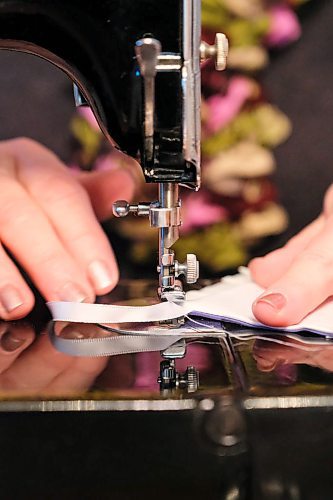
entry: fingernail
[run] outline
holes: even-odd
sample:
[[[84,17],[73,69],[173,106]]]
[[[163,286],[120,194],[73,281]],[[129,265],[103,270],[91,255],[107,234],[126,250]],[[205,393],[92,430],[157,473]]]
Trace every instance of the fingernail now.
[[[287,302],[285,296],[279,293],[273,293],[259,297],[255,304],[256,305],[263,303],[268,305],[277,311],[278,311],[282,310],[285,306]]]
[[[7,313],[10,313],[19,307],[23,305],[24,301],[22,299],[20,294],[16,288],[10,285],[7,285],[0,290],[0,303]]]
[[[113,284],[114,280],[110,270],[104,262],[99,260],[92,262],[88,267],[88,272],[91,279],[96,289],[99,290],[110,288]]]
[[[70,339],[81,339],[85,338],[85,337],[82,332],[79,331],[73,328],[73,329],[68,328],[66,327],[65,329],[61,331],[61,335],[60,336],[61,338]]]
[[[26,337],[20,337],[19,334],[10,332],[6,332],[1,338],[0,343],[1,348],[6,352],[13,352],[23,346],[23,344],[27,341]]]
[[[60,288],[56,294],[59,301],[63,301],[70,302],[87,302],[91,301],[88,295],[79,285],[70,282],[65,284],[62,288]]]

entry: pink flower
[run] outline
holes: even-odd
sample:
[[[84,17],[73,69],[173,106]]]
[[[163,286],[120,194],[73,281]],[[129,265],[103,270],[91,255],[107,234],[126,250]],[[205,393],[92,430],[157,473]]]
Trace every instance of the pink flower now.
[[[270,20],[270,28],[268,33],[265,38],[266,43],[270,46],[284,46],[299,39],[301,32],[300,24],[296,15],[291,8],[286,5],[275,5],[269,10]]]
[[[227,217],[227,212],[224,207],[211,201],[205,192],[203,190],[190,195],[185,199],[183,204],[184,212],[184,216],[183,225],[180,227],[183,234],[192,230],[219,222],[225,220]]]
[[[208,107],[208,117],[205,124],[208,131],[214,133],[229,123],[239,112],[248,98],[251,96],[252,89],[251,82],[246,78],[239,76],[230,79],[228,89],[226,95],[217,94],[212,96],[207,99],[206,103]]]

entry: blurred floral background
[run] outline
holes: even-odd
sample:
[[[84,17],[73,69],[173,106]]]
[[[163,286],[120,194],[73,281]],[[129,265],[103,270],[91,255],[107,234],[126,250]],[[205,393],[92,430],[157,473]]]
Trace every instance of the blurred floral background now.
[[[202,189],[197,193],[183,189],[181,194],[183,219],[180,239],[174,247],[180,260],[189,252],[196,253],[204,270],[205,275],[219,274],[245,263],[264,239],[283,232],[287,227],[288,219],[285,209],[279,204],[277,190],[272,180],[272,175],[277,167],[273,149],[287,139],[291,133],[292,126],[287,116],[266,98],[266,90],[260,83],[260,72],[270,64],[270,52],[284,49],[298,40],[301,35],[301,28],[296,9],[306,0],[203,0],[202,12],[203,40],[213,43],[216,32],[223,32],[228,36],[230,48],[227,71],[220,73],[215,71],[213,62],[204,63],[202,74]],[[73,151],[71,166],[75,168],[92,169],[112,168],[125,161],[108,146],[88,109],[81,109],[72,121]],[[128,256],[134,265],[151,266],[156,253],[156,236],[145,219],[130,218],[120,221],[113,221],[108,229],[124,238]],[[132,174],[136,176],[138,188],[136,195],[137,200],[154,199],[156,186],[147,186],[134,165]]]

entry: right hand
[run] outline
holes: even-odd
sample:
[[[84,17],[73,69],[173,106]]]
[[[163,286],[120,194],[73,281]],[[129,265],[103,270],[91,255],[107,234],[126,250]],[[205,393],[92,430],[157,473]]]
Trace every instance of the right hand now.
[[[333,184],[328,190],[325,197],[322,212],[319,217],[295,236],[283,247],[270,253],[263,257],[254,259],[250,262],[249,267],[252,277],[265,291],[255,302],[253,306],[253,312],[256,318],[261,322],[271,326],[287,326],[299,323],[304,317],[333,295]]]

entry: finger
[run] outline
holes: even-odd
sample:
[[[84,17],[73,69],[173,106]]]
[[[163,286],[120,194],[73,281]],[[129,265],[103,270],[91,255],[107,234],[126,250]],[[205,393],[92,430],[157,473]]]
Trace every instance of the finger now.
[[[2,373],[9,368],[26,348],[34,342],[35,335],[31,327],[24,324],[20,324],[2,323],[0,326],[0,373]]]
[[[326,220],[324,226],[314,240],[295,258],[287,272],[267,289],[262,296],[257,299],[253,306],[253,313],[260,322],[273,326],[286,326],[299,323],[304,317],[327,299],[333,292],[333,215]]]
[[[87,190],[96,215],[100,221],[109,218],[112,214],[112,206],[115,201],[119,199],[132,200],[136,186],[137,170],[120,167],[114,170],[88,173],[80,173],[78,179],[82,186]]]
[[[8,248],[30,275],[36,285],[47,300],[65,300],[74,301],[93,300],[94,294],[91,285],[79,265],[63,246],[49,220],[20,184],[7,173],[2,170],[1,175],[2,196],[0,202],[0,238],[4,244]],[[2,168],[4,163],[2,158]]]
[[[53,166],[37,164],[34,167],[34,176],[30,177],[32,172],[24,167],[21,178],[26,188],[39,205],[50,221],[62,243],[82,269],[93,286],[95,293],[100,294],[108,292],[115,286],[118,280],[118,269],[115,257],[105,234],[97,221],[87,193],[82,187],[68,172],[64,172]],[[103,179],[108,172],[104,172],[100,179],[95,179],[97,184],[108,185]],[[119,182],[117,177],[114,182]]]
[[[0,375],[0,393],[12,393],[14,390],[16,394],[27,394],[29,395],[38,394],[54,380],[60,373],[68,368],[73,361],[73,358],[55,350],[50,341],[48,335],[41,335],[33,344],[30,348],[24,351],[9,368]]]
[[[267,340],[256,340],[253,346],[253,357],[257,363],[258,368],[262,371],[272,371],[279,365],[293,363],[293,353],[304,356],[304,351],[303,351],[297,347],[302,344],[293,341],[292,339],[287,339],[289,344],[295,343],[295,347],[288,346],[279,344],[275,344]]]
[[[3,248],[0,243],[0,318],[7,320],[11,320],[21,318],[27,315],[33,307],[34,303],[34,298],[33,294],[29,288],[15,265]]]
[[[320,231],[322,229],[325,222],[323,216],[320,216],[314,221],[292,238],[289,241],[285,246],[270,253],[263,257],[253,259],[249,264],[249,268],[253,279],[256,283],[265,288],[269,286],[280,278],[289,268],[294,260],[307,246]]]
[[[306,364],[310,366],[314,366],[331,371],[333,370],[333,366],[332,353],[333,349],[330,345],[324,349],[319,345],[307,345],[306,351],[301,348],[305,345],[295,339],[288,339],[288,342],[294,344],[294,347],[288,346],[274,345],[268,341],[256,341],[253,348],[253,356],[257,363],[258,367],[261,371],[272,371],[279,365],[287,365]]]
[[[61,373],[52,381],[50,385],[43,390],[43,393],[49,395],[55,395],[59,397],[63,396],[76,395],[81,394],[86,391],[91,387],[98,376],[104,369],[109,361],[109,357],[88,358],[80,357],[74,359],[72,365]]]

